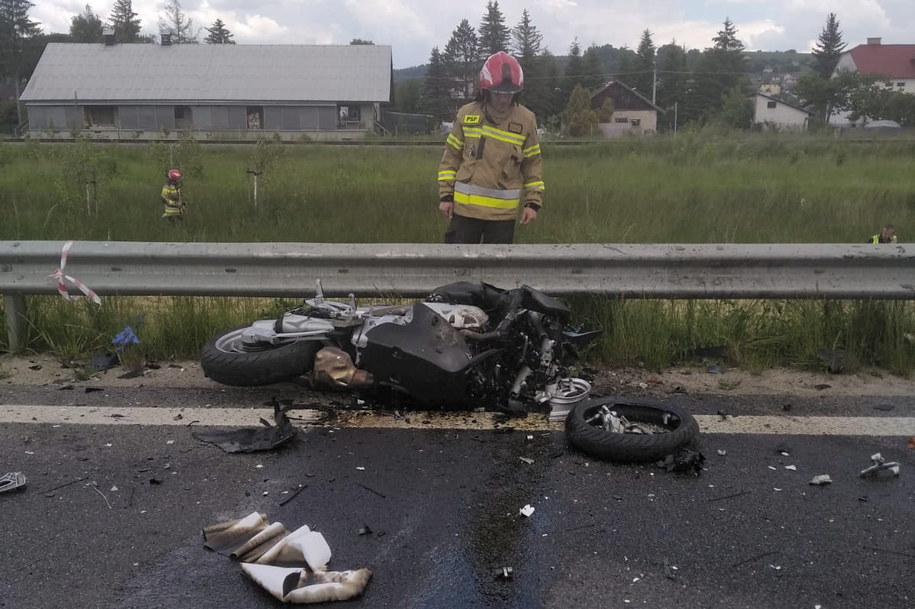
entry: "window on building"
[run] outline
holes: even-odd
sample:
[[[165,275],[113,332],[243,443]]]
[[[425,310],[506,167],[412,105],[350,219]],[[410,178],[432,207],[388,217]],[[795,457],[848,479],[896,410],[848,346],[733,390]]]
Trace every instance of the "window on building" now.
[[[361,108],[357,105],[340,105],[337,107],[338,119],[338,128],[350,128],[359,127],[361,124]]]
[[[905,82],[903,81],[901,82],[897,82],[896,84],[897,88],[905,88]]]
[[[191,116],[192,118],[191,108],[188,106],[174,106],[174,111],[173,111],[176,129],[186,129],[192,126]]]
[[[86,127],[112,127],[116,126],[116,122],[117,110],[115,106],[87,106],[84,112],[84,121]]]
[[[629,123],[629,119],[625,117],[619,117],[614,119],[615,124],[616,123]]]
[[[248,129],[262,129],[264,122],[264,112],[262,106],[248,106],[246,109],[246,124]]]
[[[640,126],[641,120],[640,118],[634,118],[630,120],[630,124],[633,126]]]
[[[769,100],[768,102],[767,100],[767,108],[770,109],[775,109],[777,106],[777,102],[773,100]]]

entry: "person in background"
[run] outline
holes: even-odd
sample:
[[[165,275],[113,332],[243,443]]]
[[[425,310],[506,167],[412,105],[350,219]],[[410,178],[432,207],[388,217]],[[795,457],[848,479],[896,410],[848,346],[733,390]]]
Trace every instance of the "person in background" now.
[[[868,243],[878,244],[879,243],[896,243],[897,241],[896,230],[894,226],[888,224],[883,227],[879,233],[872,236]]]
[[[186,204],[182,198],[181,190],[183,174],[179,169],[174,168],[168,170],[165,175],[166,181],[161,192],[161,199],[164,205],[164,210],[162,217],[170,221],[182,220],[186,209]]]
[[[486,60],[479,76],[479,92],[475,101],[460,108],[447,139],[438,170],[439,212],[451,221],[445,233],[445,243],[477,244],[481,243],[513,243],[516,222],[526,226],[535,220],[541,208],[544,185],[542,177],[542,160],[536,118],[533,112],[518,103],[518,97],[523,88],[523,71],[517,60],[501,50]]]

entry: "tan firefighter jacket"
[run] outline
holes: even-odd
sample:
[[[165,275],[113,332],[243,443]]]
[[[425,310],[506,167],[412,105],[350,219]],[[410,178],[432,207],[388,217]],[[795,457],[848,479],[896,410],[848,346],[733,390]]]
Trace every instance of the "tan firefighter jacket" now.
[[[520,202],[536,204],[538,210],[541,205],[544,183],[542,179],[542,160],[535,115],[525,107],[514,104],[504,120],[493,122],[487,117],[480,102],[474,102],[464,106],[459,110],[451,132],[447,139],[438,174],[440,200],[448,200],[452,197],[455,204],[454,212],[462,216],[487,220],[504,220],[517,219]]]

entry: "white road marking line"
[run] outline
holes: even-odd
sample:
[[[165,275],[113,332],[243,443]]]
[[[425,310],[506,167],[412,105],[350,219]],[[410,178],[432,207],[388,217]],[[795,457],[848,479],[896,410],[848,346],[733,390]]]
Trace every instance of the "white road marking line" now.
[[[89,425],[204,426],[244,427],[249,426],[261,426],[260,418],[273,423],[273,410],[266,408],[249,409],[239,408],[180,408],[59,406],[25,405],[2,405],[0,409],[0,423],[66,424]],[[294,422],[314,422],[324,417],[323,412],[312,410],[296,410],[287,414]]]
[[[702,433],[763,434],[808,435],[888,436],[915,436],[915,417],[859,417],[837,416],[743,416],[729,417],[723,421],[719,415],[701,415],[696,417]]]
[[[58,406],[30,405],[1,405],[0,410],[0,423],[82,425],[211,426],[237,427],[260,426],[260,418],[273,422],[273,410],[266,408],[204,408],[190,407],[178,408]],[[915,417],[782,416],[735,416],[722,420],[720,415],[696,415],[701,432],[709,434],[847,435],[852,436],[915,436]],[[491,429],[497,427],[510,427],[520,430],[540,431],[563,430],[564,422],[550,422],[540,415],[506,419],[494,413],[472,412],[441,413],[412,412],[396,417],[391,414],[366,411],[338,411],[336,416],[329,424],[339,427],[421,429]],[[322,410],[296,409],[287,412],[293,424],[312,424],[321,422],[326,416]]]

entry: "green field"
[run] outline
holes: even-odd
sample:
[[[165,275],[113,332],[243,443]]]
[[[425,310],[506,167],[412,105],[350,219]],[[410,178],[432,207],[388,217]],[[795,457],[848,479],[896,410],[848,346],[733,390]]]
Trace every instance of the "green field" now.
[[[385,243],[390,242],[440,242],[446,223],[437,213],[436,167],[442,147],[260,143],[256,146],[205,145],[191,139],[147,144],[49,143],[0,144],[0,240],[36,240]],[[667,137],[592,143],[543,142],[546,202],[536,224],[517,230],[518,243],[862,243],[887,222],[897,225],[901,242],[911,242],[915,223],[915,141],[906,139],[851,140],[831,137],[719,133],[704,130]],[[821,349],[844,350],[847,370],[880,366],[905,375],[915,370],[915,311],[911,302],[711,301],[678,302],[592,299],[574,303],[574,311],[605,328],[605,338],[588,356],[602,364],[660,367],[689,360],[697,347],[728,346],[728,363],[755,369],[775,365],[822,366]],[[201,343],[213,332],[283,308],[287,303],[250,299],[106,298],[102,308],[50,297],[30,297],[30,348],[73,358],[104,349],[119,330],[142,317],[140,355],[152,359],[196,357]],[[158,195],[168,166],[182,167],[189,210],[186,220],[175,227],[162,220]],[[260,171],[256,206],[250,169]]]

